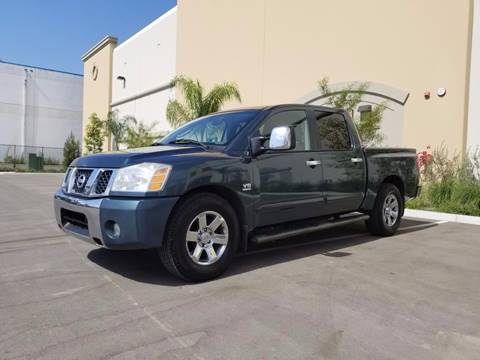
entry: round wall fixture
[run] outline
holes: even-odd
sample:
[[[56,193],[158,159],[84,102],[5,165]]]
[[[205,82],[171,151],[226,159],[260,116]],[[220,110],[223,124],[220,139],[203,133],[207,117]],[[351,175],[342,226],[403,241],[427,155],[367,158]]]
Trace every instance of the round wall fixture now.
[[[442,88],[438,88],[437,91],[437,96],[440,97],[444,97],[446,94],[446,88],[440,87]]]
[[[92,79],[95,81],[97,79],[99,70],[98,69],[97,65],[95,63],[92,67],[91,72]]]

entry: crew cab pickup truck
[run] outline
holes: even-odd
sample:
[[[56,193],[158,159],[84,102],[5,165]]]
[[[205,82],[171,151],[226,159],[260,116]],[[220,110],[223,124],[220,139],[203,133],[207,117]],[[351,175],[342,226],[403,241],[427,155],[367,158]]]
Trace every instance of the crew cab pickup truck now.
[[[358,221],[365,221],[369,230],[375,235],[388,236],[395,233],[403,216],[405,199],[415,197],[419,191],[415,149],[393,148],[363,148],[354,124],[348,113],[340,109],[303,105],[280,105],[215,113],[190,122],[148,147],[79,157],[72,162],[66,173],[63,184],[53,198],[57,224],[67,233],[107,249],[133,249],[156,248],[167,271],[188,281],[204,281],[220,275],[230,264],[236,252],[247,251],[250,246]]]

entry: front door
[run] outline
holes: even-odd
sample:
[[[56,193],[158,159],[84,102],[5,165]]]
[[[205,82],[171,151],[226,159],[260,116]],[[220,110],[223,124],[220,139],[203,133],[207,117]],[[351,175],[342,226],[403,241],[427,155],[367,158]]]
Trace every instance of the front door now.
[[[331,214],[353,211],[357,210],[363,201],[366,181],[366,172],[362,148],[352,142],[344,115],[337,113],[332,113],[315,111],[314,116],[316,133],[317,137],[316,141],[316,145],[321,153],[321,158],[323,170],[323,188],[325,192],[326,200],[326,211]]]
[[[256,158],[253,163],[259,194],[259,198],[256,209],[256,226],[262,226],[286,222],[311,217],[319,216],[324,203],[323,192],[321,188],[322,180],[322,168],[318,153],[313,149],[312,136],[312,128],[306,110],[283,110],[272,114],[259,126],[258,135],[263,136],[268,136],[273,128],[280,126],[288,126],[293,127],[295,136],[295,148],[288,151],[267,151]]]

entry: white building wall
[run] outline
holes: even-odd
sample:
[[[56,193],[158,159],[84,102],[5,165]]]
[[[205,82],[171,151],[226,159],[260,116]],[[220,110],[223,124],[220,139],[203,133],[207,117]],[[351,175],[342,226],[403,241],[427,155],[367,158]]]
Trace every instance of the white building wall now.
[[[467,150],[471,151],[475,151],[476,149],[480,149],[480,0],[474,0],[474,7],[472,39],[470,71],[470,79],[468,119],[467,138]]]
[[[0,62],[0,144],[7,144],[46,147],[63,147],[65,141],[71,131],[79,141],[82,136],[82,111],[83,77],[79,75],[60,72],[21,65]]]
[[[175,77],[176,61],[176,6],[114,49],[113,57],[112,86],[112,110],[117,110],[120,117],[130,115],[147,125],[155,125],[153,130],[160,133],[169,129],[165,115],[165,111],[168,101],[174,94],[173,90],[165,86]],[[124,76],[125,81],[117,79]]]

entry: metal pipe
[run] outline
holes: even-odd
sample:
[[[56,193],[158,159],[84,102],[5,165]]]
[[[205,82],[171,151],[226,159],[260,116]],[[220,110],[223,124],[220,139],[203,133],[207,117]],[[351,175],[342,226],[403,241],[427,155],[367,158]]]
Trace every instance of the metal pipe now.
[[[28,69],[24,68],[25,73],[23,91],[23,119],[21,129],[21,145],[25,147],[26,141],[26,129],[27,123],[26,125],[27,119],[27,102],[28,82]]]

